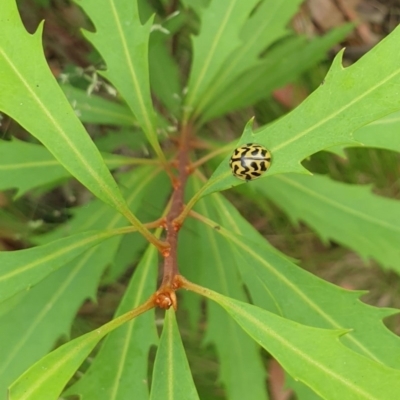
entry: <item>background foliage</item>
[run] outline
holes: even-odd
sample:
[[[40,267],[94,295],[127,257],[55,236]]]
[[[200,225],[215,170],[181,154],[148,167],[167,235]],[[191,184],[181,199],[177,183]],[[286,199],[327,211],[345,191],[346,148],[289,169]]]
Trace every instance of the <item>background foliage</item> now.
[[[354,24],[346,23],[312,39],[293,33],[291,20],[303,2],[297,0],[205,1],[78,0],[61,9],[59,2],[36,1],[35,10],[68,10],[74,26],[83,28],[83,38],[77,33],[75,58],[57,54],[55,63],[42,43],[43,27],[65,26],[64,13],[56,25],[39,23],[30,34],[19,17],[31,7],[24,1],[5,0],[0,3],[0,110],[4,115],[4,131],[0,146],[0,186],[7,204],[0,211],[1,222],[10,232],[3,242],[16,251],[0,251],[0,399],[14,400],[77,397],[84,399],[199,399],[279,399],[273,389],[275,377],[266,373],[274,358],[288,374],[286,380],[297,399],[393,399],[400,395],[399,339],[382,321],[397,312],[394,308],[370,306],[359,299],[365,292],[345,289],[317,276],[322,267],[309,271],[311,254],[316,265],[323,250],[310,248],[304,255],[293,250],[292,241],[313,231],[326,246],[339,250],[339,260],[352,251],[365,261],[372,261],[396,282],[400,266],[400,215],[398,182],[400,53],[400,28],[395,29],[352,66],[343,67],[343,50],[336,55],[326,75],[294,110],[277,112],[279,88],[305,82],[305,76],[325,67],[326,53],[354,29]],[[262,144],[272,152],[272,168],[257,181],[247,183],[232,176],[228,161],[233,148],[248,142]],[[179,309],[157,310],[160,298],[174,299],[177,287]],[[40,207],[28,222],[30,203]],[[180,267],[177,275],[168,260]]]

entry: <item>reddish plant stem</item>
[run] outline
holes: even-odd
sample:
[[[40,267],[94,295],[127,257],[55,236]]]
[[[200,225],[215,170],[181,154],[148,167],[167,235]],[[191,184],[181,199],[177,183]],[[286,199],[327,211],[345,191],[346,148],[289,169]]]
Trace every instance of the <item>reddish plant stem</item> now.
[[[191,129],[191,125],[186,125],[182,127],[181,131],[177,161],[178,176],[175,182],[174,191],[171,198],[171,204],[170,209],[165,219],[165,226],[167,233],[166,241],[170,246],[168,250],[164,254],[164,260],[163,279],[160,287],[156,294],[156,303],[162,308],[168,309],[170,306],[177,307],[176,300],[175,291],[178,287],[175,279],[179,274],[177,259],[177,251],[179,230],[181,226],[174,223],[175,218],[179,216],[183,209],[184,205],[184,193],[186,184],[189,174],[189,162],[190,164],[189,153],[190,145],[189,145]]]

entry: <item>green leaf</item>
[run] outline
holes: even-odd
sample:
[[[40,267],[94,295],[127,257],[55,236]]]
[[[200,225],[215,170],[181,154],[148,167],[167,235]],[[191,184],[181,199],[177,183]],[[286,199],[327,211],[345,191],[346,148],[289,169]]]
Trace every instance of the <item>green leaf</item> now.
[[[388,330],[382,323],[382,319],[394,313],[394,310],[376,308],[362,303],[359,298],[364,292],[352,292],[333,285],[311,274],[297,266],[276,250],[271,251],[270,246],[254,228],[240,216],[233,206],[220,195],[214,195],[214,200],[218,206],[219,214],[225,228],[220,225],[217,231],[232,243],[232,248],[237,258],[237,264],[241,271],[242,276],[254,302],[261,307],[266,307],[273,312],[300,323],[320,328],[337,329],[353,329],[353,331],[341,338],[344,344],[353,350],[376,361],[391,367],[400,369],[400,362],[395,353],[400,344],[400,338]],[[212,228],[216,223],[210,220],[209,224]],[[257,235],[259,239],[253,239]]]
[[[303,221],[312,228],[326,241],[331,239],[358,252],[365,259],[371,257],[383,265],[391,268],[400,273],[399,261],[400,257],[400,201],[385,198],[372,194],[369,187],[352,185],[336,182],[324,176],[308,176],[289,174],[270,177],[267,181],[254,182],[254,190],[278,204],[289,216],[293,222]]]
[[[290,19],[295,13],[302,0],[295,0],[291,1],[281,0],[263,0],[244,24],[239,36],[242,44],[235,51],[229,59],[225,61],[223,69],[215,78],[213,84],[209,87],[197,109],[197,114],[202,114],[204,109],[209,106],[212,110],[216,101],[229,101],[230,95],[227,93],[231,87],[236,87],[238,77],[245,73],[250,76],[254,75],[248,71],[261,64],[260,54],[269,46],[276,41],[289,33],[289,31],[286,26]],[[268,75],[273,76],[276,72],[271,70]],[[263,81],[258,80],[259,84]]]
[[[76,114],[82,122],[87,123],[111,125],[124,126],[132,126],[137,124],[137,123],[129,108],[125,105],[114,102],[93,94],[89,95],[87,91],[75,87],[71,85],[62,84],[61,88],[74,110]]]
[[[111,237],[113,233],[108,231],[92,231],[81,234],[77,234],[45,245],[24,250],[20,250],[11,252],[8,251],[0,252],[0,302],[1,302],[24,290],[27,290],[39,282],[52,272],[58,269],[81,254],[85,251],[98,244],[104,240]]]
[[[71,177],[70,173],[59,163],[47,149],[43,146],[14,139],[11,141],[0,141],[0,190],[17,188],[18,190],[15,196],[20,197],[31,189],[45,185]],[[103,154],[103,158],[107,166],[111,169],[121,166],[133,164],[134,159],[112,154]]]
[[[306,384],[325,399],[330,400],[344,399],[349,400],[377,400],[395,398],[400,395],[400,371],[384,366],[354,352],[342,345],[338,337],[347,331],[334,331],[308,327],[283,318],[255,306],[231,299],[206,289],[200,287],[196,291],[210,298],[220,304],[252,338],[274,356],[282,366],[286,370],[296,379]]]
[[[44,146],[36,145],[31,143],[15,140],[9,141],[0,141],[0,190],[17,188],[18,190],[15,196],[20,197],[31,189],[70,177],[70,173],[60,164]]]
[[[106,134],[94,140],[96,145],[100,151],[108,152],[112,152],[118,148],[124,147],[128,147],[131,149],[140,150],[147,149],[147,141],[144,136],[143,132],[140,130],[133,130],[125,128],[126,129],[120,129],[117,134],[113,131],[110,131]]]
[[[293,111],[273,124],[252,133],[251,123],[247,125],[245,130],[237,145],[249,142],[262,144],[272,152],[272,164],[270,170],[259,179],[273,174],[291,172],[307,173],[299,163],[306,157],[316,152],[338,144],[348,144],[352,142],[352,132],[364,125],[400,109],[400,99],[397,88],[400,83],[400,26],[351,67],[343,68],[341,64],[342,52],[336,57],[323,84],[298,107]],[[202,196],[244,183],[232,176],[229,166],[229,156],[218,167],[203,189]]]
[[[6,388],[26,370],[47,353],[53,349],[56,344],[57,339],[69,337],[71,324],[82,304],[86,298],[96,299],[98,283],[105,266],[111,262],[118,248],[118,236],[107,241],[107,246],[98,246],[89,251],[77,262],[73,261],[54,272],[27,292],[23,292],[1,304],[0,307],[8,305],[9,311],[0,317],[0,338],[1,342],[0,375],[0,388]],[[19,301],[15,302],[17,296]]]
[[[400,152],[400,137],[399,133],[400,129],[400,112],[397,112],[373,122],[359,129],[354,132],[354,138],[360,143],[366,146],[386,149],[394,151]]]
[[[149,309],[144,304],[139,307],[126,313],[91,332],[69,342],[61,346],[39,361],[12,384],[9,391],[9,400],[27,400],[51,398],[58,398],[64,387],[77,369],[88,356],[94,348],[105,335]]]
[[[118,281],[132,264],[132,260],[139,260],[143,254],[143,250],[145,249],[148,242],[141,236],[133,235],[125,235],[120,242],[119,247],[111,264],[107,269],[103,275],[101,281],[101,286],[107,286]]]
[[[235,110],[251,106],[262,100],[271,96],[272,91],[296,80],[300,75],[325,58],[328,51],[335,45],[345,38],[348,33],[355,27],[351,24],[347,24],[334,29],[323,36],[314,38],[311,41],[304,37],[293,36],[274,46],[267,52],[266,56],[262,58],[256,66],[245,72],[236,79],[234,84],[225,86],[223,94],[217,97],[205,110],[200,120],[204,123],[206,121]]]
[[[112,0],[102,3],[100,8],[97,0],[74,0],[78,5],[82,7],[94,24],[96,32],[84,31],[84,35],[96,48],[103,58],[107,66],[107,70],[100,73],[114,85],[129,107],[144,131],[149,142],[159,156],[162,152],[158,140],[155,122],[155,115],[152,104],[150,92],[148,58],[148,43],[152,21],[152,17],[142,26],[138,12],[137,1],[125,0],[118,1]]]
[[[101,284],[106,285],[116,281],[126,272],[128,268],[132,266],[132,262],[141,258],[148,242],[142,237],[135,235],[125,235],[122,239],[117,252],[111,264],[103,276]],[[162,215],[165,205],[166,199],[170,191],[169,181],[165,179],[165,176],[160,175],[155,177],[145,190],[145,200],[141,202],[138,212],[142,220],[149,221],[154,221]]]
[[[193,380],[175,318],[175,312],[172,308],[166,312],[161,338],[154,365],[150,399],[153,400],[163,399],[170,400],[192,400],[199,399]]]
[[[1,1],[0,10],[0,77],[0,109],[14,119],[28,131],[44,144],[60,163],[74,176],[98,197],[128,217],[129,213],[118,187],[104,163],[103,159],[71,107],[55,79],[52,75],[44,57],[41,42],[42,24],[33,36],[27,33],[20,19],[15,1],[11,0]]]
[[[175,19],[182,20],[182,14],[179,14],[171,19],[168,19],[162,27],[170,32],[167,34],[163,31],[154,31],[150,38],[149,62],[150,68],[150,79],[152,89],[173,116],[178,117],[181,110],[182,96],[182,89],[180,81],[180,71],[176,61],[170,53],[168,39],[171,39],[176,30],[177,23]],[[182,25],[183,20],[180,25]]]
[[[242,41],[240,37],[240,32],[249,14],[257,3],[257,0],[249,0],[245,2],[238,0],[227,0],[223,2],[213,0],[210,4],[202,13],[200,34],[193,38],[193,60],[189,79],[187,96],[185,102],[186,111],[189,115],[194,111],[206,91],[225,63],[239,47]]]
[[[239,400],[245,398],[249,400],[259,400],[266,399],[265,380],[265,369],[260,359],[259,350],[254,344],[233,322],[221,309],[211,302],[207,303],[207,329],[204,341],[215,345],[220,364],[220,378],[226,389],[229,400]],[[226,295],[244,301],[246,297],[238,273],[236,257],[229,241],[221,237],[215,230],[208,229],[201,224],[196,227],[197,239],[189,248],[198,247],[199,258],[195,266],[193,258],[189,265],[191,269],[196,269],[200,271],[199,283]],[[213,199],[203,199],[196,208],[202,215],[211,216],[215,215]],[[252,389],[249,394],[249,385]],[[209,249],[205,253],[204,249]]]
[[[253,400],[267,399],[267,394],[265,388],[265,368],[260,357],[259,349],[236,325],[230,318],[211,302],[207,302],[207,328],[204,343],[214,345],[219,360],[220,370],[220,379],[230,400],[243,399],[242,393],[246,393],[246,399]],[[215,269],[204,268],[205,264],[201,263],[204,270],[203,276],[208,275],[199,282],[211,281],[214,277],[214,287],[221,287],[225,293],[232,294],[244,301],[246,297],[238,279],[237,270],[232,270],[227,266],[234,266],[231,262],[234,254],[226,241],[216,240],[213,244],[212,253],[208,259],[210,263]],[[220,257],[215,258],[215,249],[217,247],[222,250]],[[221,256],[225,256],[229,250],[231,257],[221,260]],[[253,388],[249,394],[249,387]]]
[[[122,175],[120,179],[120,185],[124,190],[124,194],[131,209],[137,212],[140,207],[154,207],[159,212],[160,203],[158,201],[163,201],[169,189],[169,182],[164,179],[165,177],[160,174],[160,170],[151,166],[145,166],[137,168],[129,173]],[[37,237],[37,241],[41,243],[47,243],[69,235],[73,232],[85,231],[91,229],[100,229],[101,227],[109,229],[126,226],[124,219],[118,215],[112,210],[107,210],[99,201],[94,201],[77,208],[72,211],[74,217],[65,224],[46,234]],[[156,201],[152,200],[153,193],[158,190],[159,196]]]
[[[181,0],[181,2],[184,7],[193,9],[200,17],[202,13],[205,8],[208,7],[211,0]]]
[[[201,271],[204,267],[201,262],[201,257],[204,257],[204,252],[202,247],[196,244],[199,242],[200,238],[198,231],[198,222],[192,219],[186,219],[184,225],[181,227],[178,244],[178,263],[181,274],[195,283],[200,281]],[[189,291],[182,291],[181,296],[183,298],[179,300],[179,308],[183,309],[187,312],[189,325],[193,332],[197,332],[200,320],[203,315],[203,308],[200,297]],[[188,181],[187,191],[192,193],[192,188],[190,183],[192,179]]]
[[[114,400],[124,400],[130,397],[135,397],[142,400],[149,398],[149,392],[147,383],[148,367],[148,356],[151,345],[157,345],[158,339],[155,324],[154,310],[130,321],[117,330],[109,334],[88,370],[80,380],[66,391],[63,395],[79,394],[81,399]],[[156,290],[157,270],[157,251],[152,245],[145,253],[132,278],[116,313],[117,317],[139,306]]]
[[[0,387],[6,387],[14,381],[19,375],[50,350],[61,336],[68,336],[71,323],[81,305],[86,298],[96,299],[99,282],[105,268],[112,263],[118,250],[122,236],[117,236],[93,248],[77,261],[73,261],[50,275],[44,280],[27,292],[21,302],[12,307],[8,313],[0,317],[0,342],[2,346],[0,361]],[[137,212],[140,207],[149,208],[159,215],[165,203],[165,197],[169,189],[169,183],[162,175],[148,167],[143,167],[121,177],[121,184],[128,188],[124,193],[132,212]],[[125,225],[123,217],[100,201],[96,200],[75,210],[75,216],[53,233],[46,235],[46,241],[51,241],[81,230],[100,229],[113,229]],[[158,197],[151,196],[155,190]],[[10,305],[15,297],[6,303]],[[144,201],[144,197],[151,200]],[[30,345],[35,342],[35,346]]]

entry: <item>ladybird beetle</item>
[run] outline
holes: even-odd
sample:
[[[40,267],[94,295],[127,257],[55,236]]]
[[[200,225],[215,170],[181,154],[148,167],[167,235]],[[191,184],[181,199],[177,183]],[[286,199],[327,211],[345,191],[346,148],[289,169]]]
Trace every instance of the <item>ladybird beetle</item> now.
[[[261,176],[265,172],[267,171],[271,163],[271,154],[266,148],[259,144],[249,143],[235,149],[230,159],[230,167],[234,176],[240,179],[248,181],[253,180]]]

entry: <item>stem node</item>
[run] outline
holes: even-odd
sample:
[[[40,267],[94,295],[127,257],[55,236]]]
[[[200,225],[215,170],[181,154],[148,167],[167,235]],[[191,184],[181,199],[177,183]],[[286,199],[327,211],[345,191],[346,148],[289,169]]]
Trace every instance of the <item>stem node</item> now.
[[[172,305],[176,311],[177,307],[177,300],[175,292],[175,289],[171,288],[163,288],[156,292],[155,298],[155,302],[158,307],[164,309],[169,309]]]

